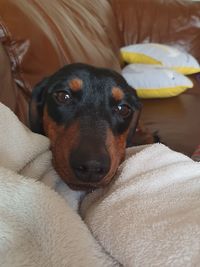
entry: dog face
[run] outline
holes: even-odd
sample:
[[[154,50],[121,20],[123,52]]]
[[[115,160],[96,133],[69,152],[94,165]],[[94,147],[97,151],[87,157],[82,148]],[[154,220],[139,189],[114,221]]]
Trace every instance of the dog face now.
[[[134,133],[139,114],[140,104],[133,89],[128,85],[121,75],[109,69],[98,68],[80,63],[76,63],[64,67],[54,74],[37,85],[33,91],[30,107],[30,123],[31,129],[35,132],[44,134],[49,137],[53,156],[53,164],[57,172],[66,183],[73,189],[93,189],[108,184],[113,177],[120,163],[123,161],[126,147]]]

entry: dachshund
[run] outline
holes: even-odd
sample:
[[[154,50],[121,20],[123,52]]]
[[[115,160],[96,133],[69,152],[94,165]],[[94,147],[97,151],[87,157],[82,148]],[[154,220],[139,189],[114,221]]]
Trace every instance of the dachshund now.
[[[60,176],[69,187],[75,190],[92,190],[96,188],[105,186],[111,181],[115,174],[120,163],[124,160],[126,147],[131,146],[133,137],[137,124],[141,108],[141,104],[136,94],[134,89],[130,87],[121,75],[114,71],[109,69],[96,67],[81,63],[74,63],[65,66],[49,77],[43,79],[33,90],[29,107],[29,117],[30,127],[33,132],[45,135],[50,139],[52,153],[53,157],[52,161],[55,169]]]

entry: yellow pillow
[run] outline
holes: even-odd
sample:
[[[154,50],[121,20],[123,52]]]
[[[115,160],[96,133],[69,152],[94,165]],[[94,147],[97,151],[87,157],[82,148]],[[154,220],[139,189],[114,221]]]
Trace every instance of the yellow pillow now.
[[[176,48],[165,45],[152,43],[148,43],[144,44],[137,44],[124,47],[121,48],[121,54],[124,61],[128,63],[154,64],[164,66],[172,69],[183,74],[191,74],[195,73],[200,72],[200,66],[198,62],[194,57],[187,53],[181,51]]]
[[[170,69],[160,66],[153,65],[137,64],[130,64],[125,67],[122,71],[122,75],[125,79],[129,85],[136,89],[137,95],[141,98],[163,98],[175,96],[183,92],[187,89],[193,87],[193,83],[184,75]]]

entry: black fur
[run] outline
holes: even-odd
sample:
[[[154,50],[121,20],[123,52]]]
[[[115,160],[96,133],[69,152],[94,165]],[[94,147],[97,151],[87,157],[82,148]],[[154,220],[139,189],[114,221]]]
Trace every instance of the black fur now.
[[[129,86],[120,74],[110,69],[98,68],[88,65],[80,63],[76,63],[65,66],[50,77],[46,78],[35,87],[33,91],[30,106],[29,119],[30,117],[30,127],[34,132],[44,134],[42,121],[44,104],[46,106],[50,117],[59,124],[63,124],[67,127],[75,120],[78,118],[82,122],[82,126],[84,129],[84,120],[87,127],[89,117],[89,121],[93,124],[98,124],[98,122],[106,122],[114,134],[115,135],[120,135],[132,124],[127,142],[130,147],[137,122],[139,111],[141,106],[134,89]],[[57,91],[67,91],[71,96],[72,101],[67,105],[61,105],[55,101],[53,94]],[[130,107],[132,111],[129,117],[125,119],[121,117],[114,111],[118,104],[125,104]],[[83,89],[77,92],[73,92],[69,87],[67,82],[77,77],[83,81]],[[112,87],[118,87],[124,92],[124,97],[122,101],[115,101],[111,94]]]
[[[54,167],[60,175],[71,187],[92,188],[107,184],[113,177],[118,165],[124,159],[125,146],[131,146],[140,111],[141,106],[134,89],[129,86],[120,74],[114,71],[107,69],[94,67],[86,64],[77,63],[75,64],[67,65],[51,76],[45,79],[37,85],[33,91],[30,106],[30,126],[33,131],[37,133],[48,135],[48,129],[50,129],[51,135],[50,139],[54,145],[52,147]],[[45,119],[45,131],[43,125],[43,120],[44,108],[48,115]],[[73,133],[67,134],[71,127],[76,130]],[[62,134],[57,130],[60,125],[62,130]],[[54,131],[52,136],[52,126]]]

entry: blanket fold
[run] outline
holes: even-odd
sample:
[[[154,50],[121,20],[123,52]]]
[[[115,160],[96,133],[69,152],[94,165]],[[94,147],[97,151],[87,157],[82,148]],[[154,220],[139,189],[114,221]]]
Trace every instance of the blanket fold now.
[[[95,237],[106,250],[120,263],[124,266],[198,266],[200,262],[200,164],[191,160],[191,159],[184,155],[173,151],[161,144],[156,144],[143,147],[132,148],[127,151],[127,159],[120,167],[116,180],[108,187],[94,192],[84,198],[81,209],[82,215],[86,223]]]
[[[80,192],[73,192],[62,182],[53,169],[51,165],[51,153],[49,150],[49,141],[46,137],[33,133],[25,127],[11,111],[1,103],[0,106],[0,213],[0,267],[20,267],[24,266],[35,267],[58,267],[112,266],[118,266],[116,262],[106,254],[93,237],[84,223],[76,211],[79,199]],[[59,193],[65,194],[65,200],[50,188],[56,189],[62,187]]]
[[[198,266],[200,261],[200,163],[194,162],[185,155],[175,152],[161,144],[143,146],[127,149],[125,162],[120,166],[114,179],[110,185],[86,195],[72,190],[64,183],[56,173],[51,164],[51,155],[48,138],[34,133],[27,129],[9,109],[0,103],[0,244],[0,267],[19,267],[23,266],[36,267],[63,267],[86,267],[143,266]],[[78,212],[81,197],[82,200],[80,209],[81,217]]]

